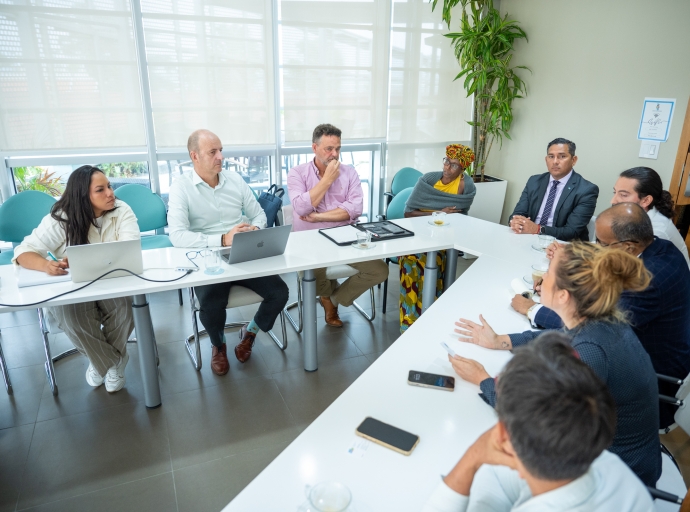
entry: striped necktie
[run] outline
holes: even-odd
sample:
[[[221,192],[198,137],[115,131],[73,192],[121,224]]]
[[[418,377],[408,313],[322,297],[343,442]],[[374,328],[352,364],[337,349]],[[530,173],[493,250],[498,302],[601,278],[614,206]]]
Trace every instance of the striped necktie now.
[[[554,180],[547,199],[540,222],[540,226],[547,226],[547,223],[550,216],[553,208],[559,181]]]

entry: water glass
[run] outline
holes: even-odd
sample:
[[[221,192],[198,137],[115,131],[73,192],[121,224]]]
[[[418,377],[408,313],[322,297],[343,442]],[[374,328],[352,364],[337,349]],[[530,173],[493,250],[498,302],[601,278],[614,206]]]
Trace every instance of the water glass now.
[[[307,485],[305,489],[305,493],[309,501],[309,511],[318,512],[342,512],[346,510],[351,503],[352,497],[350,490],[344,485],[338,482],[330,481],[324,481],[312,487]]]
[[[201,252],[206,273],[213,274],[217,273],[221,268],[221,259],[219,251],[211,249],[206,249]]]
[[[357,244],[361,247],[368,247],[371,241],[371,233],[367,231],[359,231],[356,236],[357,236]]]
[[[437,211],[432,213],[432,222],[436,225],[437,225],[441,226],[445,224],[446,220],[446,212],[441,211]]]
[[[555,241],[555,237],[549,235],[541,234],[539,235],[538,236],[538,245],[540,248],[545,250],[549,245]]]

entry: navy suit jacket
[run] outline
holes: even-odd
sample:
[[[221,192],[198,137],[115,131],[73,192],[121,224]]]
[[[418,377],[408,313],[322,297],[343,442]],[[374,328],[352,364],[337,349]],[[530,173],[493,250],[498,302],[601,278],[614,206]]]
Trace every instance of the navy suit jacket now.
[[[628,313],[631,326],[650,357],[656,372],[681,379],[687,377],[690,372],[690,271],[681,252],[669,241],[654,237],[654,241],[641,255],[645,265],[652,275],[650,286],[645,290],[636,293],[624,292],[621,296],[619,303],[620,309]],[[562,327],[562,323],[557,314],[546,307],[541,307],[535,317],[535,323],[541,327],[553,329]],[[672,418],[675,411],[662,404],[661,411],[661,426],[664,427],[673,422]],[[674,395],[676,391],[660,381],[660,393]]]
[[[574,171],[561,195],[554,211],[553,226],[545,226],[544,233],[566,241],[575,240],[588,240],[588,233],[587,226],[595,210],[599,191],[598,187]],[[535,175],[530,177],[511,216],[520,215],[527,217],[534,221],[538,214],[549,184],[550,172],[539,175]]]

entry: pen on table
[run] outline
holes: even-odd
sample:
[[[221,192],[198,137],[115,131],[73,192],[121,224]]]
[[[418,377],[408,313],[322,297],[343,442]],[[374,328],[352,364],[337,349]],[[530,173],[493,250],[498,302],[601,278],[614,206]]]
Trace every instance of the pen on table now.
[[[379,237],[381,236],[371,231],[367,230],[366,232],[370,234],[372,236]]]

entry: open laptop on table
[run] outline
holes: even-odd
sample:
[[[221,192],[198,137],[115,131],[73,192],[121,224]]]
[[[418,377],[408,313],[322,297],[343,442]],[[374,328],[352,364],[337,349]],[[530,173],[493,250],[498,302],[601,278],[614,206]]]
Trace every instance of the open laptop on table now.
[[[143,263],[141,245],[141,240],[135,240],[119,241],[71,246],[66,247],[66,255],[69,261],[69,270],[72,282],[76,283],[94,280],[108,271],[119,268],[128,270],[135,274],[143,274]],[[119,271],[109,274],[104,278],[112,278],[132,275],[127,272]]]
[[[221,249],[221,256],[227,263],[232,264],[255,260],[280,255],[282,255],[285,251],[292,225],[281,226],[237,233],[233,236],[232,247]]]

